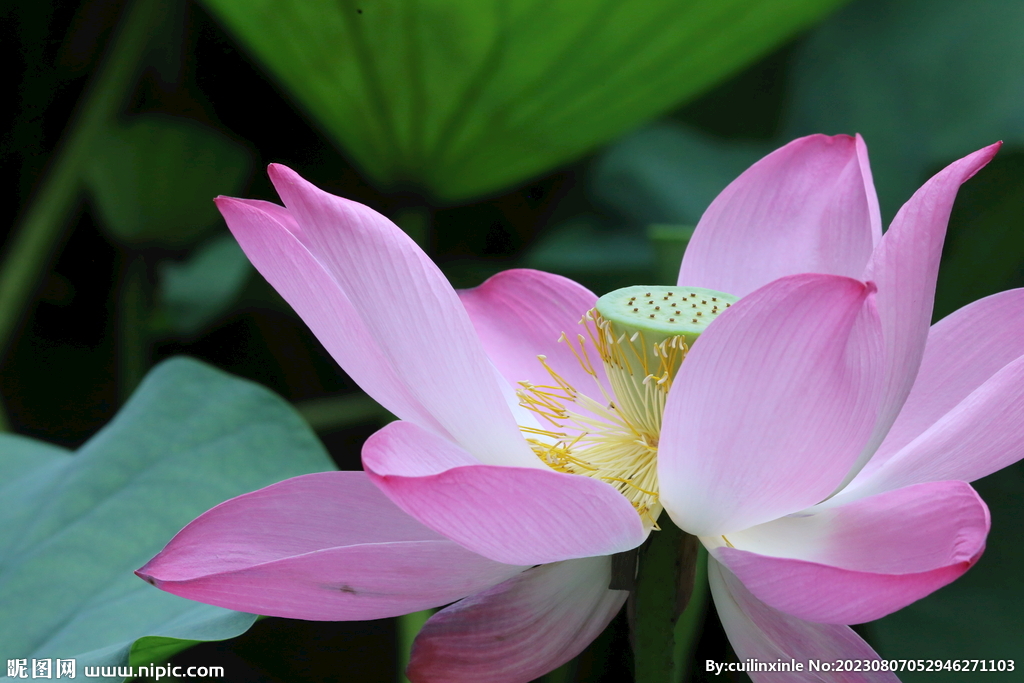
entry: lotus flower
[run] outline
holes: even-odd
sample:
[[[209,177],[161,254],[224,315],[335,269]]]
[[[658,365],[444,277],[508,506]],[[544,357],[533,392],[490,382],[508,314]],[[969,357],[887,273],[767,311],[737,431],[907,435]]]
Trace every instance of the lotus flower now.
[[[600,298],[565,278],[530,270],[507,270],[472,290],[455,292],[432,262],[391,222],[364,206],[322,192],[282,165],[268,171],[287,208],[260,201],[218,198],[218,206],[248,256],[355,381],[400,419],[374,434],[363,447],[364,472],[330,472],[297,477],[226,502],[191,522],[138,574],[165,591],[233,609],[302,619],[339,620],[382,618],[455,602],[431,617],[416,641],[409,672],[414,681],[528,681],[573,658],[619,611],[627,592],[609,589],[611,555],[639,546],[651,532],[662,509],[709,548],[711,589],[727,633],[741,659],[878,658],[847,625],[884,616],[953,580],[979,559],[989,526],[988,510],[967,482],[1012,463],[1024,454],[1024,292],[1014,290],[973,303],[928,330],[944,231],[957,188],[995,155],[995,144],[950,165],[917,191],[884,234],[862,139],[814,136],[795,141],[761,160],[730,185],[707,210],[686,253],[677,287],[632,287]],[[843,680],[896,680],[891,672],[849,674]]]

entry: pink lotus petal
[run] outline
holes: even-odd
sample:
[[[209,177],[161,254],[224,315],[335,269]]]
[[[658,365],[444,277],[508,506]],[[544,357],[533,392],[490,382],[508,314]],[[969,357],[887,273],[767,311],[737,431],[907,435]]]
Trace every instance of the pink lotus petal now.
[[[664,414],[658,462],[661,500],[678,526],[697,536],[714,536],[752,526],[816,504],[832,492],[860,452],[874,424],[881,368],[882,340],[871,287],[847,278],[825,275],[799,275],[780,279],[745,297],[715,320],[695,343],[673,383]]]
[[[886,348],[886,377],[879,418],[875,431],[851,476],[865,464],[885,437],[900,411],[917,376],[931,321],[937,272],[949,216],[959,187],[990,161],[1001,145],[996,143],[952,163],[924,184],[900,210],[874,252],[862,278],[875,282],[878,288],[877,302],[884,332]]]
[[[1007,365],[1024,355],[1024,288],[999,293],[974,302],[958,310],[931,327],[917,378],[904,406],[884,441],[852,485],[856,485],[930,428]],[[978,477],[952,474],[936,478],[973,480]],[[986,434],[988,430],[978,429],[979,433]]]
[[[895,674],[881,671],[837,672],[809,672],[808,661],[834,662],[840,660],[879,660],[880,658],[863,639],[847,626],[807,622],[773,609],[753,596],[735,576],[713,559],[709,558],[708,570],[710,586],[722,624],[740,661],[755,659],[765,662],[797,662],[803,664],[803,672],[751,672],[753,683],[900,683]]]
[[[408,671],[410,679],[422,683],[525,683],[539,677],[575,657],[607,626],[625,601],[628,592],[608,589],[611,565],[610,557],[590,557],[535,567],[485,592],[467,598],[433,616],[427,623],[415,642]]]
[[[505,378],[513,385],[524,380],[540,385],[550,385],[553,381],[538,359],[537,355],[545,355],[550,366],[576,388],[586,392],[593,390],[595,380],[584,371],[566,343],[558,341],[564,331],[572,340],[581,329],[579,322],[582,316],[595,305],[597,297],[583,286],[563,277],[535,270],[515,269],[499,273],[474,289],[460,290],[459,295],[488,354]]]
[[[331,276],[298,239],[299,228],[285,208],[267,202],[220,197],[215,200],[229,227],[253,265],[295,310],[336,361],[369,395],[394,414],[443,435],[445,431],[406,386],[405,381],[383,354],[346,295]]]
[[[928,429],[885,462],[882,466],[855,480],[837,497],[846,498],[858,497],[922,482],[950,479],[973,481],[1012,464],[1024,457],[1024,355],[998,371]]]
[[[379,214],[362,205],[322,192],[282,165],[270,165],[269,174],[290,212],[296,219],[312,252],[344,290],[382,354],[401,374],[411,394],[428,409],[446,433],[483,463],[534,467],[538,462],[521,436],[491,364],[458,297],[439,270],[403,231]]]
[[[469,549],[498,562],[530,565],[625,551],[642,543],[646,536],[640,516],[624,496],[604,482],[582,476],[541,469],[470,465],[469,456],[447,441],[428,432],[409,422],[394,422],[372,435],[363,446],[363,464],[372,479],[400,508],[433,530]]]
[[[721,546],[712,551],[760,600],[788,614],[811,621],[838,624],[858,623],[873,620],[894,612],[959,577],[977,561],[984,548],[990,521],[986,505],[968,484],[957,480],[916,485],[833,507],[826,505],[727,536],[734,548]]]
[[[703,214],[683,259],[678,282],[682,286],[700,286],[742,297],[776,278],[799,273],[819,273],[860,277],[881,232],[877,198],[872,183],[863,141],[846,136],[813,135],[793,141],[754,164],[722,192]]]
[[[232,609],[267,615],[314,620],[358,620],[384,618],[444,604],[502,582],[526,568],[499,564],[475,554],[423,527],[388,501],[363,472],[327,472],[296,477],[222,503],[187,525],[159,554],[135,573],[161,589],[187,598]]]

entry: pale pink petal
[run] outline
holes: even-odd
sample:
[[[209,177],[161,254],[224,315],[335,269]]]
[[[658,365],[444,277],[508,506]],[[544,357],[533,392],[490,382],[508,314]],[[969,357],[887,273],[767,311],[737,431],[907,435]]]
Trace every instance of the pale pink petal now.
[[[705,211],[684,255],[678,285],[705,287],[740,297],[780,277],[801,273],[819,273],[860,277],[881,231],[877,199],[872,183],[863,141],[851,137],[814,135],[796,140],[760,160],[729,185]]]
[[[282,165],[270,165],[271,180],[299,225],[310,250],[341,286],[382,353],[401,374],[411,394],[428,410],[448,434],[483,463],[534,467],[538,462],[521,436],[493,368],[456,293],[438,269],[404,232],[384,217],[365,206],[322,192]]]
[[[861,450],[874,424],[881,368],[882,340],[871,287],[852,279],[827,275],[797,275],[778,280],[746,297],[719,316],[693,346],[674,381],[664,413],[658,463],[661,500],[678,526],[698,536],[715,536],[758,524],[812,506],[831,494]]]
[[[611,559],[605,556],[571,560],[535,567],[487,591],[467,598],[433,616],[416,639],[408,671],[410,679],[422,683],[525,683],[539,677],[575,657],[604,629],[620,609],[628,595],[626,591],[608,590],[611,573]]]
[[[640,516],[626,498],[605,482],[583,476],[541,469],[472,465],[469,456],[455,445],[408,422],[394,422],[372,435],[363,446],[363,465],[373,480],[401,509],[435,531],[469,549],[498,562],[529,565],[624,551],[639,545],[646,536]]]
[[[596,304],[597,296],[579,284],[560,276],[535,270],[515,269],[501,272],[474,289],[460,290],[459,295],[488,354],[505,378],[513,385],[525,380],[540,385],[550,385],[553,381],[538,359],[538,355],[546,356],[548,365],[574,386],[584,392],[593,391],[594,379],[585,372],[567,344],[559,341],[563,332],[572,340],[583,330],[579,323],[582,316]]]
[[[882,224],[879,204],[870,166],[867,148],[862,136],[858,133],[855,138],[859,167],[864,185],[864,193],[866,200],[872,240],[872,248],[878,244],[882,237]]]
[[[881,660],[869,645],[847,626],[813,623],[779,612],[755,598],[734,575],[713,559],[709,558],[708,573],[711,590],[721,622],[740,661],[755,659],[764,662],[802,663],[802,671],[772,672],[750,672],[753,683],[899,683],[897,676],[889,671],[813,672],[809,670],[809,660],[832,663],[838,660]]]
[[[953,410],[963,401],[1007,365],[1024,355],[1024,288],[996,294],[974,302],[958,310],[931,327],[916,381],[898,417],[879,448],[854,482],[855,486]],[[950,474],[936,479],[973,479],[978,477]]]
[[[327,472],[296,477],[227,501],[203,514],[179,532],[161,552],[136,573],[160,589],[187,598],[232,609],[266,615],[313,620],[358,620],[384,618],[445,604],[502,582],[527,568],[499,564],[475,554],[425,528],[393,505],[370,481],[364,472]]]
[[[373,398],[394,414],[443,435],[445,431],[410,392],[401,376],[384,355],[348,298],[331,276],[300,241],[296,234],[299,228],[285,208],[266,202],[220,197],[215,200],[230,229],[254,266],[294,309],[341,367]]]
[[[838,497],[847,498],[858,497],[922,482],[950,479],[973,481],[1012,464],[1024,457],[1024,355],[1001,369],[920,435],[885,462],[882,466],[855,480]]]
[[[878,423],[872,438],[850,476],[865,464],[885,437],[900,411],[917,376],[931,321],[937,273],[949,216],[959,187],[989,162],[999,149],[1000,144],[994,144],[954,162],[925,183],[901,209],[874,252],[863,274],[863,279],[875,282],[878,288],[877,303],[884,331],[886,350],[886,376]]]
[[[990,521],[986,505],[968,484],[958,481],[924,483],[832,507],[826,505],[726,536],[732,547],[718,546],[712,551],[760,600],[788,614],[811,621],[838,624],[860,623],[883,617],[919,599],[959,577],[977,561],[984,548]]]

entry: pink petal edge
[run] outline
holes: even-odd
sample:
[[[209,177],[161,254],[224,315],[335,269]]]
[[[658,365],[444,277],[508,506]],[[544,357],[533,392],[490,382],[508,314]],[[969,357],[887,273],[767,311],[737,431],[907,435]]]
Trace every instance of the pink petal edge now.
[[[673,383],[664,414],[658,465],[661,500],[677,525],[697,536],[715,536],[759,524],[816,504],[832,492],[858,455],[873,427],[881,372],[881,333],[873,303],[873,287],[852,279],[826,275],[795,275],[777,280],[745,298],[719,316],[693,346]]]
[[[369,395],[394,414],[443,435],[445,431],[409,390],[401,374],[383,354],[351,302],[332,277],[300,241],[298,226],[285,208],[266,202],[218,196],[216,203],[235,237],[255,267],[295,310],[335,360]]]
[[[880,660],[878,654],[848,626],[807,622],[773,609],[755,598],[734,575],[713,559],[709,558],[708,573],[711,590],[721,622],[740,661],[755,659],[764,662],[800,663],[803,671],[775,672],[750,672],[753,683],[900,683],[893,672],[871,671],[832,672],[828,674],[809,672],[809,660],[832,662],[839,660]]]
[[[274,185],[298,223],[310,250],[345,292],[382,353],[401,374],[409,391],[453,439],[483,463],[535,467],[537,462],[520,433],[507,402],[514,400],[499,383],[462,303],[441,272],[402,230],[370,208],[323,192],[286,167],[274,164],[268,170]]]
[[[625,551],[642,543],[646,536],[640,516],[627,500],[611,486],[595,479],[543,469],[516,468],[470,464],[469,456],[456,446],[410,423],[394,422],[372,435],[363,446],[363,464],[373,482],[399,507],[425,525],[474,552],[498,562],[531,565]]]
[[[813,135],[792,141],[754,164],[725,189],[705,211],[687,248],[679,274],[678,285],[706,287],[741,297],[780,277],[802,273],[820,273],[859,278],[881,231],[878,207],[862,140],[846,136]]]
[[[420,683],[526,683],[541,676],[573,658],[601,633],[625,602],[628,592],[608,589],[611,573],[610,557],[591,557],[538,566],[484,592],[467,598],[433,616],[416,638],[409,667],[409,678]]]
[[[856,487],[902,450],[942,420],[1002,369],[1024,355],[1024,288],[999,293],[973,302],[949,315],[930,328],[917,379],[898,417],[879,448],[851,486]],[[972,480],[979,477],[971,466],[978,460],[973,457],[966,457],[963,475],[951,472],[934,478]],[[1004,403],[1012,404],[1009,395]],[[1002,463],[990,471],[1006,466]],[[987,441],[988,430],[982,430]]]
[[[873,253],[862,276],[865,281],[874,281],[878,287],[877,304],[883,328],[886,350],[885,382],[878,420],[873,435],[844,484],[855,476],[875,452],[899,414],[917,376],[930,326],[938,267],[949,217],[959,187],[988,163],[1002,144],[996,143],[952,163],[925,183],[900,210]]]
[[[530,269],[512,269],[496,274],[476,288],[457,291],[488,354],[507,381],[514,386],[523,380],[540,385],[552,384],[551,378],[538,359],[538,355],[546,355],[548,364],[572,385],[586,393],[593,388],[593,378],[584,371],[566,343],[558,341],[563,333],[573,339],[582,329],[580,322],[581,317],[596,304],[597,296],[579,284],[560,276]]]
[[[729,548],[716,540],[713,555],[727,566],[758,599],[778,610],[809,621],[838,624],[863,623],[890,614],[959,577],[981,557],[990,523],[988,509],[974,490],[962,481],[949,481],[920,484],[839,505],[827,504],[728,536]]]
[[[237,610],[273,616],[314,620],[359,620],[383,618],[441,605],[507,580],[527,567],[498,564],[475,554],[425,528],[393,505],[370,481],[364,472],[324,472],[296,477],[235,498],[207,511],[179,532],[158,555],[135,573],[162,590],[193,600]]]

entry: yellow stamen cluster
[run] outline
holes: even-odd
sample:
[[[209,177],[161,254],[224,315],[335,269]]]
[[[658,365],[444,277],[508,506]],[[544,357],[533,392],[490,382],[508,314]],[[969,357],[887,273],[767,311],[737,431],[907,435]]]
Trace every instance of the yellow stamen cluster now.
[[[544,386],[521,381],[518,393],[521,404],[540,418],[544,427],[521,427],[534,452],[545,464],[558,471],[594,477],[612,484],[629,500],[647,524],[654,527],[662,508],[658,499],[657,454],[662,415],[673,377],[689,350],[684,336],[678,335],[650,342],[643,331],[617,332],[612,322],[593,309],[581,319],[587,334],[578,334],[575,345],[564,332],[559,341],[567,344],[585,372],[593,378],[601,400],[596,400],[571,384],[548,364],[546,357],[538,356],[553,382]],[[604,382],[590,358],[590,349],[596,353],[604,366]]]

